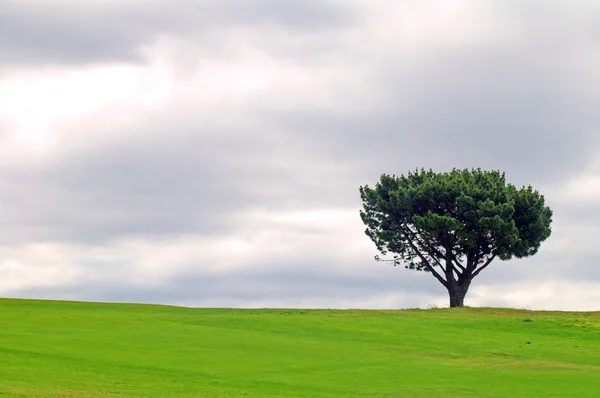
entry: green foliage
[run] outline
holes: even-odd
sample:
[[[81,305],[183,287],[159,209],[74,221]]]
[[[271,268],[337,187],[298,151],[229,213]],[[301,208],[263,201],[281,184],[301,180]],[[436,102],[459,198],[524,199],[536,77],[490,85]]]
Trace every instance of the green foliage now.
[[[506,183],[504,173],[476,169],[454,170],[442,174],[422,169],[399,176],[383,175],[374,188],[367,186],[359,187],[364,209],[359,213],[366,226],[366,234],[373,240],[381,254],[394,253],[394,265],[404,263],[407,268],[432,272],[445,287],[450,288],[455,282],[467,287],[471,280],[496,257],[505,260],[535,255],[543,241],[549,237],[552,212],[544,203],[544,197],[530,186],[518,189],[514,186]]]
[[[269,309],[198,309],[158,306],[16,300],[0,300],[0,397],[61,397],[65,398],[148,397],[166,398],[177,397],[464,397],[597,397],[600,386],[600,313],[562,313],[476,308],[390,311]]]

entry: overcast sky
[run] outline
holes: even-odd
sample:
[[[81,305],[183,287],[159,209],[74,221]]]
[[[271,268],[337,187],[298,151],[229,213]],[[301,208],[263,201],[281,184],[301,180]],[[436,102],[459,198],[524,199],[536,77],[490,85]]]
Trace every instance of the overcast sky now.
[[[365,308],[393,308],[447,306],[447,292],[432,276],[373,261],[376,250],[359,218],[359,185],[374,184],[382,173],[399,174],[421,167],[442,171],[468,167],[503,170],[514,185],[533,184],[554,211],[553,233],[535,257],[493,264],[475,279],[465,303],[472,306],[505,306],[534,309],[600,310],[600,1],[307,0],[95,0],[0,0],[0,296],[31,298],[159,303],[191,306]]]

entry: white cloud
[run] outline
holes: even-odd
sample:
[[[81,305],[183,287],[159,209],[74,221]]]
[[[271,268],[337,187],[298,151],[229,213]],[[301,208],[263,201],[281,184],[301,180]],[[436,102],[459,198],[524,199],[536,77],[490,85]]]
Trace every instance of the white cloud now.
[[[157,62],[146,67],[130,66],[105,66],[79,70],[44,69],[40,71],[34,69],[12,74],[0,81],[0,117],[7,132],[4,138],[4,156],[15,157],[24,152],[48,152],[63,144],[72,137],[65,136],[60,128],[107,110],[114,121],[125,122],[130,112],[149,112],[164,104],[169,98],[172,88],[170,72],[163,64]],[[94,135],[93,126],[88,124],[83,130],[78,131],[77,135],[85,137]]]
[[[577,177],[575,177],[567,183],[565,187],[561,191],[562,199],[572,204],[590,202],[600,200],[600,175],[588,174]]]

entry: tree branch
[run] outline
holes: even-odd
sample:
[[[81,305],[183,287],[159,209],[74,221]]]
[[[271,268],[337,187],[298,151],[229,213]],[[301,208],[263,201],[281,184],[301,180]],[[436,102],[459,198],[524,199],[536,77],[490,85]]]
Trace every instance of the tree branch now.
[[[456,269],[454,269],[455,277],[456,280],[459,280],[463,274],[458,272]]]
[[[453,253],[453,261],[460,270],[464,273],[466,272],[466,268],[460,264],[460,263],[457,259],[455,255]]]
[[[442,258],[446,257],[435,247],[435,245],[430,244],[426,244],[426,243],[422,237],[422,233],[416,228],[415,227],[416,232],[412,230],[408,224],[407,228],[415,239],[419,242],[420,245],[435,253],[438,257]]]
[[[446,267],[442,264],[440,260],[434,256],[428,253],[427,252],[427,257],[425,257],[425,255],[422,256],[426,258],[428,257],[435,262],[435,265],[439,266],[445,275],[446,271]],[[414,248],[416,252],[419,248],[416,244],[415,246],[413,241]],[[419,255],[419,253],[416,254]]]
[[[411,247],[424,264],[428,271],[429,270],[443,286],[447,288],[447,282],[431,265],[410,239],[409,238],[408,242]]]
[[[480,267],[476,269],[474,273],[472,274],[472,278],[474,278],[476,276],[484,269],[495,259],[496,255],[494,254]]]
[[[407,224],[406,228],[410,234],[409,239],[414,239],[420,247],[424,247],[427,251],[431,250],[441,258],[444,257],[441,252],[434,247],[433,246],[424,244],[418,232],[414,232]],[[445,268],[440,261],[434,256],[430,255],[431,259],[445,272],[446,272]],[[413,249],[417,247],[416,245]]]
[[[408,229],[412,235],[417,241],[420,245],[426,248],[426,251],[430,251],[437,255],[440,258],[446,258],[446,256],[432,244],[425,244],[417,228],[416,232],[409,228]],[[454,264],[450,263],[450,264],[447,263],[446,267],[450,266],[456,275],[456,279],[463,275],[466,271],[465,267],[461,265],[452,251],[452,250],[445,249],[450,252]],[[442,264],[440,260],[433,256],[431,257],[436,263],[444,272],[446,275],[446,269]],[[460,272],[457,270],[460,269]]]

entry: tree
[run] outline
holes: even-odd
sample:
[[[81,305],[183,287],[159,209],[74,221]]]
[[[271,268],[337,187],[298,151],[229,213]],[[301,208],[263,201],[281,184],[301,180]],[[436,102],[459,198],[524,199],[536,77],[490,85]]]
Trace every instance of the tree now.
[[[542,241],[549,237],[552,212],[544,203],[544,197],[530,186],[519,189],[505,181],[505,174],[498,171],[466,170],[454,169],[450,172],[436,173],[431,170],[420,169],[401,176],[382,175],[380,180],[373,189],[366,185],[359,190],[364,205],[360,215],[367,228],[365,232],[384,256],[390,252],[393,256],[392,260],[374,256],[377,261],[388,261],[396,265],[403,264],[407,269],[429,272],[448,290],[451,308],[463,306],[465,297],[473,279],[496,259],[504,260],[527,257],[536,254]]]

